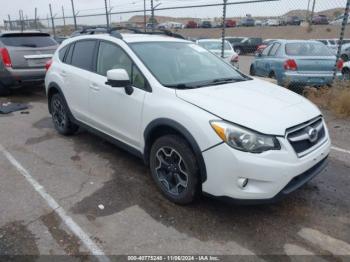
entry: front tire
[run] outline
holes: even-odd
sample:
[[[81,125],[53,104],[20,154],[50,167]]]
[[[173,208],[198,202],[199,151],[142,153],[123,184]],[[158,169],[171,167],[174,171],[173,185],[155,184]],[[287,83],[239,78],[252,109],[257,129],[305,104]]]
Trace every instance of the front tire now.
[[[199,170],[196,158],[187,142],[181,137],[177,135],[167,135],[157,139],[152,146],[150,154],[150,167],[152,176],[158,187],[164,196],[169,200],[175,203],[184,205],[193,202],[199,193],[198,185],[199,181]]]
[[[256,72],[254,67],[255,66],[251,65],[250,70],[250,75],[252,76],[256,76]]]
[[[52,117],[55,129],[61,134],[67,136],[76,133],[79,128],[79,127],[70,120],[68,108],[62,96],[58,93],[57,93],[53,95],[51,99],[50,106]]]

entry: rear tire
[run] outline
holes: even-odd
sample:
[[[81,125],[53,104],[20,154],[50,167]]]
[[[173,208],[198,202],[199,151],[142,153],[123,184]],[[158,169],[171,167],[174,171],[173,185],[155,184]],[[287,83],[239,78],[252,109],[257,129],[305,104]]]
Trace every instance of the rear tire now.
[[[8,88],[7,88],[1,84],[0,85],[0,96],[8,96],[11,92],[12,91]]]
[[[150,167],[152,176],[162,194],[169,200],[175,203],[183,205],[193,202],[199,193],[199,170],[196,158],[186,140],[184,140],[181,136],[175,135],[167,135],[157,139],[152,146],[150,154]]]
[[[276,79],[276,76],[274,72],[272,70],[269,74],[269,78],[274,79]]]
[[[52,96],[50,104],[50,108],[52,116],[52,119],[56,130],[61,134],[66,136],[71,135],[77,132],[79,128],[79,126],[75,124],[70,120],[68,107],[65,102],[62,96],[58,93],[57,93]]]
[[[250,70],[250,75],[252,76],[256,76],[256,74],[255,69],[253,65],[251,65]]]
[[[341,58],[344,62],[348,62],[349,60],[349,56],[345,54],[343,54],[342,56],[341,54]]]

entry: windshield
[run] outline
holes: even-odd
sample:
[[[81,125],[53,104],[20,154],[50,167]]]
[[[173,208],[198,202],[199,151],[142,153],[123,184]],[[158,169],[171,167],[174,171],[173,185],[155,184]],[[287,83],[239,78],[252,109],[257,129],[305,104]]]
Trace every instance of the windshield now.
[[[286,54],[292,56],[333,56],[333,54],[330,48],[321,43],[317,43],[312,42],[308,43],[292,43],[286,44]]]
[[[218,57],[207,50],[193,43],[181,42],[146,42],[144,43],[135,43],[131,44],[131,49],[136,53],[146,66],[162,85],[164,86],[182,89],[199,87],[230,82],[243,81],[249,79]]]
[[[222,42],[220,41],[199,41],[198,44],[203,47],[209,50],[221,50],[222,46]],[[227,42],[225,40],[224,49],[227,50],[232,50],[232,49],[231,45]]]

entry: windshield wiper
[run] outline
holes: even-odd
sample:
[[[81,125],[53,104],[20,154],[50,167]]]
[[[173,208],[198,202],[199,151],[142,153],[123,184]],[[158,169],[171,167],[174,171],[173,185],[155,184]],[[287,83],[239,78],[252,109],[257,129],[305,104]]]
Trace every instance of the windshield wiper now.
[[[242,78],[221,78],[219,79],[215,79],[202,84],[201,87],[213,85],[220,85],[230,83],[232,83],[245,81],[248,79]]]
[[[192,89],[197,87],[196,85],[180,84],[176,84],[174,85],[167,85],[165,86],[169,88],[182,89]]]

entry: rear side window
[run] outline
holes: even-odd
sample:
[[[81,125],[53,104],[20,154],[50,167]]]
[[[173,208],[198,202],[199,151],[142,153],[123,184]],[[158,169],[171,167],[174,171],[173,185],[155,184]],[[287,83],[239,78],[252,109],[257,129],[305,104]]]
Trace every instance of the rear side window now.
[[[270,54],[269,52],[269,56],[275,56],[280,46],[280,44],[279,43],[275,43],[271,49]]]
[[[87,40],[89,41],[80,41],[75,43],[74,49],[71,60],[71,65],[76,66],[76,67],[90,71],[92,71],[93,59],[96,43],[96,41],[92,40],[93,41]]]
[[[1,40],[5,46],[18,47],[25,47],[38,48],[54,46],[58,45],[56,41],[52,38],[50,36],[42,35],[35,35],[27,34],[29,35],[17,34],[13,34],[9,35],[1,36]]]
[[[60,61],[64,61],[64,58],[67,51],[69,47],[70,46],[67,46],[63,47],[63,48],[59,50],[59,59]]]

